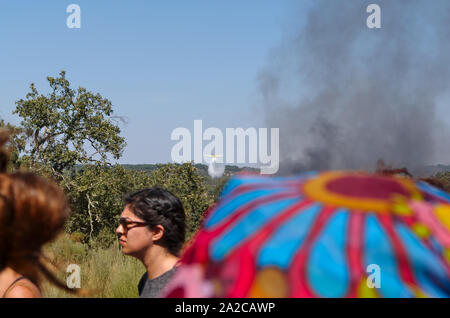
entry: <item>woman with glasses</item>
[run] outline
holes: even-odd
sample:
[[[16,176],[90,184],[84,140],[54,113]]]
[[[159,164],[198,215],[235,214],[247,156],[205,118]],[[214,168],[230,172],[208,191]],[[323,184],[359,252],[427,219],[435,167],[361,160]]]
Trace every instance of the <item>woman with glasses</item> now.
[[[140,298],[157,298],[164,287],[176,271],[176,265],[179,260],[179,254],[185,240],[185,213],[182,204],[178,198],[170,192],[160,188],[152,188],[139,191],[125,198],[125,206],[120,218],[119,225],[116,231],[124,254],[132,256],[140,260],[148,271],[142,277],[138,286]]]

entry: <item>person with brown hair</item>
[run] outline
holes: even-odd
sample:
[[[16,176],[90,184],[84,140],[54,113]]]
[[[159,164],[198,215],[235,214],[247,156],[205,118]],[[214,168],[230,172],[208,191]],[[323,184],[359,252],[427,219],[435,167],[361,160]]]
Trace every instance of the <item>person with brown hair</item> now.
[[[9,157],[4,147],[9,138],[7,131],[0,131],[0,298],[32,298],[41,297],[39,286],[42,275],[59,287],[67,289],[65,285],[58,281],[43,263],[44,258],[40,251],[44,244],[54,239],[63,226],[69,211],[68,204],[62,191],[56,184],[32,173],[18,172],[6,173]]]

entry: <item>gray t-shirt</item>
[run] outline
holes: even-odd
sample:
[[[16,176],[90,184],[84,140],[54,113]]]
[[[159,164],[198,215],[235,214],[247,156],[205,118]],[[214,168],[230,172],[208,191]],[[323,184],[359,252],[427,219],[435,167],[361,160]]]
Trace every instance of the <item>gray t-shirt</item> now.
[[[139,295],[140,298],[160,298],[160,293],[175,273],[176,271],[176,267],[173,267],[172,269],[157,277],[151,280],[148,279],[148,275],[145,272],[140,280],[138,285]]]

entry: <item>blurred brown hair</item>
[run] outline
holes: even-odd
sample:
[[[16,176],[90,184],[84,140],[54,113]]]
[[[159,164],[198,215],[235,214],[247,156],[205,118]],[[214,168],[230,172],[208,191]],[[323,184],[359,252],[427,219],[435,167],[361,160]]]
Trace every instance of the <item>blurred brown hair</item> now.
[[[44,244],[54,239],[62,228],[69,212],[69,207],[63,192],[56,184],[32,173],[19,172],[11,173],[6,173],[9,158],[5,146],[9,138],[7,130],[0,131],[0,271],[8,267],[32,280],[35,284],[39,284],[41,274],[58,286],[66,289],[65,285],[58,281],[42,262],[44,258],[41,254],[41,249]]]

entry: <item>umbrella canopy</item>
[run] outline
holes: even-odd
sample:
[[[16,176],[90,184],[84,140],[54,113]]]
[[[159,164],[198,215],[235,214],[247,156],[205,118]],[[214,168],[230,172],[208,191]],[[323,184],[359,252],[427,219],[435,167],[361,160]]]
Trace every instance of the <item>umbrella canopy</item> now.
[[[276,178],[245,174],[231,178],[216,205],[207,212],[202,227],[183,256],[177,273],[164,291],[165,297],[423,297],[450,297],[450,195],[424,182],[415,182],[404,177],[379,175],[362,172],[335,172],[311,173],[289,178]]]

